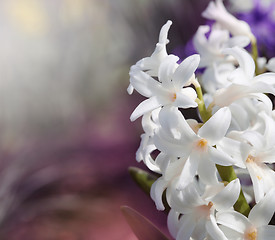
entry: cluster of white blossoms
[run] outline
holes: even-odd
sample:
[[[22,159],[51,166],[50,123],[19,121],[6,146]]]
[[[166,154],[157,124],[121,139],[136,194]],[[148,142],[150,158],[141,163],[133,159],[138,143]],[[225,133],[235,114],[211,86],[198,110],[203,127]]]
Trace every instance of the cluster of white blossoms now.
[[[200,26],[194,37],[194,45],[198,53],[187,58],[180,63],[178,57],[167,53],[168,31],[172,23],[170,20],[161,29],[158,42],[152,55],[142,59],[130,68],[130,84],[128,88],[129,95],[135,90],[147,98],[137,106],[130,118],[132,122],[141,116],[144,132],[141,136],[141,143],[136,155],[137,161],[143,161],[150,170],[161,175],[151,187],[151,197],[154,201],[158,210],[164,210],[166,204],[170,211],[168,217],[168,227],[171,234],[176,240],[203,240],[207,239],[222,240],[257,240],[273,240],[275,235],[275,226],[268,225],[275,211],[275,173],[271,166],[275,161],[275,115],[272,102],[267,94],[275,96],[275,74],[269,64],[261,64],[257,53],[256,40],[246,22],[238,20],[225,9],[222,0],[216,0],[216,2],[211,2],[203,13],[204,17],[215,21],[214,26]],[[184,114],[188,108],[197,108],[200,122],[194,119],[186,119]],[[252,55],[245,49],[250,43],[252,47]],[[202,73],[194,74],[198,68],[202,68]],[[167,203],[162,202],[164,193]]]

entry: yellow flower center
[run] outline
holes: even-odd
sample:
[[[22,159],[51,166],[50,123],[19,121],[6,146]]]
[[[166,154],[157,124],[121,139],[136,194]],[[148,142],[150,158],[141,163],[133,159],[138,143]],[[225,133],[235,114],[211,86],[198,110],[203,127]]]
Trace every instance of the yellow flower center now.
[[[259,164],[258,160],[260,160],[258,158],[251,155],[248,155],[247,160],[246,158],[246,163],[249,164]],[[262,180],[262,177],[259,175],[256,176],[258,180]]]
[[[172,102],[174,102],[176,100],[177,96],[176,92],[175,94],[174,92],[171,97]]]
[[[256,240],[257,238],[257,229],[253,228],[251,229],[249,229],[245,232],[244,237],[245,240]]]
[[[201,140],[197,141],[196,146],[199,150],[204,151],[207,149],[208,143],[206,139],[199,139]]]
[[[253,155],[248,155],[247,159],[246,160],[247,163],[253,163],[257,161],[257,158],[252,156]]]
[[[210,214],[210,210],[213,205],[213,204],[211,201],[207,204],[209,205],[202,205],[197,207],[197,209],[198,217],[202,217],[209,218]]]

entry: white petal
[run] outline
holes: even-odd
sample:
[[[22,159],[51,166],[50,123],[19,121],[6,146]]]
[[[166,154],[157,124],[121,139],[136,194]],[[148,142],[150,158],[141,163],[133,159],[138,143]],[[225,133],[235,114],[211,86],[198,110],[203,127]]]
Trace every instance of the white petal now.
[[[161,172],[162,173],[166,172],[167,169],[170,162],[170,158],[169,155],[165,154],[162,152],[160,152],[156,158],[155,160],[155,164],[160,168]]]
[[[150,194],[151,197],[154,201],[158,210],[164,210],[165,208],[162,201],[162,196],[164,191],[167,187],[168,183],[167,181],[164,181],[162,177],[160,177],[155,181],[151,187]]]
[[[159,113],[159,122],[161,126],[162,129],[168,134],[174,135],[172,136],[175,138],[179,138],[177,137],[180,133],[180,131],[178,129],[180,122],[184,121],[184,118],[182,114],[176,107],[166,106],[162,108]]]
[[[274,147],[266,151],[264,151],[264,152],[260,154],[260,158],[263,162],[268,163],[275,163],[275,147]],[[273,147],[275,145],[274,143]]]
[[[229,127],[231,119],[231,113],[229,109],[230,108],[225,107],[220,109],[199,129],[198,134],[200,137],[204,138],[208,141],[211,146],[215,145],[216,143],[224,137]]]
[[[213,185],[218,183],[217,172],[215,165],[211,159],[208,153],[201,155],[200,158],[198,169],[198,173],[199,177],[204,183]]]
[[[252,34],[249,26],[246,22],[239,20],[228,12],[223,4],[223,0],[216,0],[216,2],[211,1],[206,9],[202,14],[203,17],[217,21],[219,25],[221,25],[224,29],[228,29],[232,34],[233,35],[245,35],[249,37],[251,39],[255,38]]]
[[[210,27],[207,25],[199,26],[199,27],[197,31],[194,36],[193,41],[193,45],[194,43],[195,48],[198,52],[199,53],[203,56],[203,55],[208,54],[205,51],[206,47],[208,44],[208,43],[207,39],[205,35],[208,31],[209,33]],[[200,63],[200,67],[205,67],[201,65],[201,61]],[[203,54],[204,52],[205,54]]]
[[[246,36],[237,36],[230,38],[227,42],[226,47],[233,48],[231,47],[238,46],[243,48],[249,45],[250,41],[250,39]]]
[[[194,100],[196,100],[197,96],[197,95],[196,91],[192,88],[191,87],[188,87],[181,89],[179,93],[187,96],[191,99]]]
[[[223,151],[214,147],[209,147],[208,149],[209,155],[212,161],[217,164],[224,166],[237,165],[242,166],[238,160],[233,158],[228,155]]]
[[[250,212],[248,219],[257,227],[260,227],[268,224],[272,217],[274,213],[275,209],[275,188],[273,188],[266,194],[264,198],[255,205]]]
[[[180,111],[177,108],[173,107],[164,107],[160,112],[159,116],[159,120],[161,125],[165,130],[167,132],[174,132],[173,129],[175,130],[177,129],[181,136],[181,138],[185,138],[187,142],[188,141],[192,142],[196,137],[196,135],[186,121],[184,117]],[[175,136],[176,135],[172,136],[175,137]]]
[[[221,154],[224,155],[223,152],[227,155],[233,158],[235,162],[234,164],[232,161],[232,164],[242,168],[246,168],[246,167],[243,161],[246,159],[250,150],[250,146],[247,145],[249,144],[245,144],[238,141],[234,140],[230,138],[224,137],[217,145],[217,150],[219,150],[219,153],[217,153],[217,157],[215,159],[219,158],[220,153]]]
[[[233,230],[233,229],[226,227],[222,225],[219,225],[220,228],[225,235],[228,239],[229,240],[243,240],[243,234]]]
[[[219,78],[216,66],[216,64],[212,64],[209,68],[208,66],[203,73],[201,81],[204,88],[208,93],[214,94],[216,90],[219,86],[218,87],[217,79]],[[209,60],[207,58],[207,63],[205,64],[208,64]]]
[[[221,14],[225,14],[227,12],[224,7],[222,3],[219,2],[221,1],[216,1],[215,4],[212,0],[208,5],[204,12],[202,14],[203,17],[210,19],[215,20],[219,19],[219,15]]]
[[[239,99],[248,95],[248,87],[243,85],[237,84],[233,83],[235,84],[231,84],[229,87],[217,90],[213,98],[216,105],[221,107],[228,106],[233,102]]]
[[[262,93],[249,93],[245,96],[249,97],[254,98],[260,101],[265,105],[265,109],[267,112],[271,112],[272,110],[272,103],[269,97],[266,95]]]
[[[151,115],[152,117],[152,112],[148,112],[150,113],[147,113],[143,115],[141,123],[142,123],[142,127],[145,133],[146,133],[150,136],[153,135],[154,130],[157,126],[152,120]]]
[[[186,84],[193,74],[199,65],[200,57],[198,54],[195,54],[185,59],[179,66],[172,77],[173,82],[176,89],[181,89]]]
[[[178,232],[180,228],[179,219],[180,214],[172,209],[169,212],[167,220],[168,229],[173,238],[176,238]]]
[[[145,100],[139,104],[131,115],[130,118],[131,121],[135,121],[138,118],[146,113],[147,113],[156,109],[162,105],[156,97],[152,97],[150,98]]]
[[[247,163],[246,165],[250,175],[253,184],[253,188],[255,197],[256,204],[257,203],[264,197],[264,190],[265,190],[264,186],[264,182],[263,177],[265,177],[265,171],[266,171],[264,167],[266,165],[262,164],[259,167],[259,165],[253,162],[251,163]]]
[[[128,94],[131,95],[133,93],[134,89],[134,88],[130,83],[127,89]]]
[[[210,218],[211,219],[206,222],[206,229],[209,234],[213,239],[218,240],[228,240],[224,234],[218,226],[215,219],[213,215],[211,213]]]
[[[273,118],[269,116],[263,111],[260,115],[262,116],[265,122],[265,129],[264,136],[270,147],[271,146],[275,146],[275,138],[274,140],[275,132],[275,122]]]
[[[264,138],[259,132],[253,131],[248,131],[244,132],[241,136],[241,137],[254,147],[257,149],[262,149],[264,144],[265,139]]]
[[[169,165],[164,173],[164,175],[165,179],[170,180],[171,180],[176,177],[180,175],[185,164],[188,158],[176,158],[176,160],[170,162]],[[170,157],[171,159],[171,156]]]
[[[248,79],[252,79],[254,75],[255,71],[255,65],[253,59],[248,52],[243,49],[239,47],[234,47],[232,48],[231,48],[223,50],[224,53],[229,54],[236,58],[240,66],[240,68],[242,68],[248,78]]]
[[[173,186],[168,188],[167,191],[172,191],[166,194],[168,195],[167,200],[172,209],[173,209],[178,212],[185,214],[193,214],[194,210],[197,206],[203,205],[206,203],[205,202],[201,197],[195,184],[194,183],[190,183],[187,187],[180,191],[172,187],[175,187]]]
[[[196,102],[191,98],[186,94],[189,94],[193,89],[191,88],[186,88],[186,90],[188,89],[188,91],[183,91],[177,93],[176,99],[173,104],[175,106],[181,108],[191,108],[189,107],[196,108],[198,106]]]
[[[275,90],[273,86],[267,83],[263,82],[262,82],[258,81],[260,82],[255,82],[250,86],[250,90],[249,90],[250,92],[261,93],[269,93],[275,95]],[[273,78],[275,75],[275,73],[272,74],[274,74]]]
[[[190,240],[190,238],[194,229],[196,224],[194,219],[188,213],[187,215],[183,215],[181,218],[181,227],[177,235],[176,240]]]
[[[260,172],[262,172],[261,168],[257,166],[257,165],[253,163],[249,163],[248,165],[247,163],[247,170],[248,170],[252,181],[254,193],[256,203],[258,203],[264,196],[264,182],[262,178],[262,174],[259,174],[258,170],[260,170]]]
[[[173,138],[173,137],[166,135],[168,134],[161,130],[157,131],[153,138],[154,143],[157,148],[158,149],[163,152],[172,156],[181,157],[188,157],[190,153],[192,150],[192,143],[191,143],[188,141],[184,141],[185,139],[178,140]]]
[[[204,240],[206,236],[206,233],[205,220],[206,219],[202,218],[196,223],[196,226],[192,234],[192,239],[200,240]]]
[[[233,126],[237,129],[236,130],[243,130],[248,128],[250,123],[251,118],[245,108],[238,103],[236,102],[237,103],[232,103],[230,106],[231,114],[232,112],[232,116],[231,127],[233,123],[235,125]],[[237,128],[236,127],[237,125]]]
[[[257,240],[274,240],[275,232],[275,226],[267,225],[268,226],[263,226],[257,229]]]
[[[266,68],[270,71],[275,72],[275,57],[274,57],[269,60],[267,66],[266,64]]]
[[[155,91],[157,89],[161,88],[161,87],[160,83],[155,80],[150,76],[139,68],[135,66],[132,66],[129,75],[130,73],[130,83],[134,89],[140,93],[142,95],[146,97],[151,97]]]
[[[274,86],[275,82],[275,73],[262,73],[264,74],[257,75],[252,81],[265,83],[271,86]]]
[[[163,59],[167,58],[166,44],[170,41],[166,38],[168,37],[168,32],[172,23],[170,20],[161,28],[159,36],[159,41],[156,45],[156,47],[152,55],[149,57],[143,58],[135,64],[143,70],[146,70],[148,74],[152,76],[156,76],[158,75],[158,71],[159,65]]]
[[[223,211],[227,210],[233,206],[237,200],[239,196],[241,187],[240,184],[239,179],[234,179],[236,180],[231,181],[224,189],[211,199],[211,200],[214,204],[215,208],[219,211]]]
[[[159,67],[158,74],[158,78],[159,80],[165,88],[171,88],[171,79],[173,74],[178,66],[177,61],[178,61],[178,57],[173,55],[169,55],[162,61]]]
[[[160,31],[159,38],[159,43],[163,44],[167,44],[168,42],[167,38],[168,36],[168,32],[170,28],[171,24],[172,26],[172,21],[170,20],[168,20],[165,25],[163,25]]]
[[[211,45],[214,49],[219,50],[220,50],[221,46],[229,39],[229,31],[228,31],[224,29],[217,29],[213,28],[210,34],[208,39],[209,45]]]
[[[144,158],[143,160],[146,166],[152,171],[158,173],[160,173],[160,169],[159,167],[151,156],[151,154],[155,149],[156,151],[156,148],[154,144],[151,144],[146,147],[145,146],[144,153]]]
[[[177,189],[183,189],[189,184],[192,182],[198,168],[200,158],[199,160],[199,157],[198,159],[196,154],[192,152],[190,157],[187,159],[181,172]]]
[[[252,225],[249,220],[245,216],[238,212],[234,211],[228,211],[224,212],[218,212],[217,215],[217,223],[221,224],[234,230],[240,233],[244,233],[246,230],[247,229],[252,226]]]
[[[156,163],[151,156],[151,154],[156,148],[154,144],[152,144],[152,139],[147,136],[149,135],[145,134],[142,134],[141,137],[141,142],[139,147],[136,153],[136,159],[138,162],[143,161],[144,161],[145,165],[152,171],[159,173],[160,173],[160,169],[158,165]]]

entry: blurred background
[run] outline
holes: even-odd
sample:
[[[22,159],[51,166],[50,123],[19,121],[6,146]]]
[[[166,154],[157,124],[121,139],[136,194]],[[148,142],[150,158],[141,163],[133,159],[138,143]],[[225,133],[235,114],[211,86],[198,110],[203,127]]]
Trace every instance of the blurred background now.
[[[127,170],[129,166],[144,166],[135,162],[135,153],[139,145],[141,132],[140,120],[130,124],[129,116],[142,98],[136,94],[128,96],[126,90],[129,79],[128,73],[130,66],[143,57],[151,55],[157,42],[160,28],[169,19],[173,21],[169,36],[168,52],[176,54],[183,58],[191,54],[190,40],[199,26],[205,22],[200,13],[207,7],[209,0],[100,0],[0,0],[0,176],[0,239],[9,240],[25,239],[32,240],[137,240],[120,212],[120,205],[128,205],[139,211],[151,220],[166,233],[166,215],[156,210],[152,201],[132,181]]]

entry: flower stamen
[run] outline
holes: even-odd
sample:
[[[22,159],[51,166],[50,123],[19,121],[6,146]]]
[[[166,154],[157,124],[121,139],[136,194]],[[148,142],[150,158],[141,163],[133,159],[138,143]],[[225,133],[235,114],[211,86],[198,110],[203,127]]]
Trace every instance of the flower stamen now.
[[[248,155],[247,160],[246,158],[246,163],[255,163],[257,160],[257,158],[252,156],[253,155]]]
[[[249,230],[245,232],[244,237],[245,240],[256,240],[257,238],[257,229],[253,228],[251,229],[249,229]]]
[[[210,209],[212,208],[213,204],[211,201],[207,204],[209,205],[202,205],[198,207],[197,208],[198,213],[199,217],[204,217],[209,218],[210,214]]]
[[[176,99],[177,97],[177,94],[175,93],[173,93],[171,99],[173,103]]]
[[[199,139],[201,140],[197,141],[196,146],[199,150],[204,151],[207,149],[208,143],[206,139]]]

